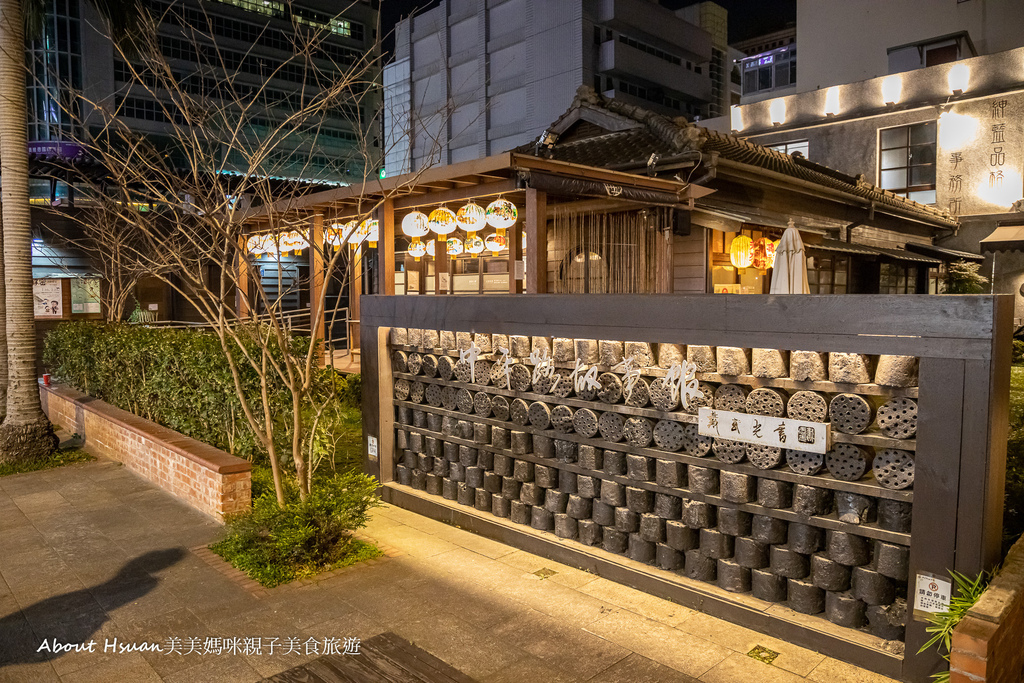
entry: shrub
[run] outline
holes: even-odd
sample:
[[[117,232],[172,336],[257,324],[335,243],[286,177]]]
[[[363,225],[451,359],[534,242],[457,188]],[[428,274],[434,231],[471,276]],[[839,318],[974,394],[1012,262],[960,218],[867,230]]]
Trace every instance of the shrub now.
[[[937,648],[941,656],[948,661],[951,648],[951,641],[954,629],[966,614],[976,603],[988,586],[990,574],[984,571],[973,579],[951,570],[955,586],[948,610],[929,616],[929,624],[924,630],[933,636],[918,650],[918,655],[933,646]],[[947,683],[951,679],[949,670],[931,676],[938,683]]]
[[[298,501],[293,489],[290,500],[284,508],[279,507],[273,493],[273,482],[260,476],[261,487],[270,486],[255,501],[251,511],[227,519],[228,534],[225,539],[211,546],[212,550],[256,581],[268,587],[379,555],[376,549],[351,537],[351,532],[365,526],[369,510],[381,504],[376,492],[377,482],[371,477],[360,474],[348,474],[319,479],[305,502]]]
[[[1014,364],[1024,363],[1024,340],[1014,339],[1012,343],[1012,355],[1011,362]]]

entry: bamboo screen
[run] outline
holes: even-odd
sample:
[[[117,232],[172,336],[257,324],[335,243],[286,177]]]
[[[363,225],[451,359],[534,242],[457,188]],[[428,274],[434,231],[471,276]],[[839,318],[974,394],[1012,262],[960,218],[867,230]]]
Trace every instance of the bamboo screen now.
[[[550,243],[554,253],[548,256],[554,260],[554,293],[651,293],[655,290],[656,238],[659,229],[671,220],[671,212],[667,209],[650,209],[638,211],[611,213],[554,211]]]

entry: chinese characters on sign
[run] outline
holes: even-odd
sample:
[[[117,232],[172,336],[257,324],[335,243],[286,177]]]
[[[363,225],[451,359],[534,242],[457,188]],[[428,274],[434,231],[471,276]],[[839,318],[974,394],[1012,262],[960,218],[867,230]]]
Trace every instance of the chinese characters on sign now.
[[[915,619],[927,621],[932,614],[948,611],[951,597],[951,581],[928,573],[921,572],[916,575],[915,592],[913,607],[913,612]]]
[[[831,445],[831,437],[830,424],[804,421],[701,407],[698,412],[698,433],[703,436],[720,437],[742,442],[817,453],[826,453]]]

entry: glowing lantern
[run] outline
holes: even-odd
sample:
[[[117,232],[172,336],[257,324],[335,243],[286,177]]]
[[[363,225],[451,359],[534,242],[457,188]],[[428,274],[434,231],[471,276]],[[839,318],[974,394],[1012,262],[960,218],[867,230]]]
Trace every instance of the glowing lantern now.
[[[291,250],[297,255],[309,246],[307,238],[303,233],[293,230],[280,235],[278,240],[280,253],[286,256]]]
[[[414,257],[415,261],[419,262],[422,256],[427,252],[427,247],[418,238],[414,238],[413,242],[409,246],[407,252]]]
[[[429,232],[428,217],[420,211],[413,211],[404,217],[402,223],[402,230],[405,235],[413,238],[425,236]]]
[[[436,249],[436,240],[429,240],[426,244],[426,250],[427,254],[431,257],[435,257]]]
[[[504,235],[505,230],[515,224],[518,217],[517,209],[513,203],[500,197],[496,200],[487,206],[486,213],[486,219],[488,224],[497,229],[498,234]]]
[[[430,213],[428,221],[429,229],[439,235],[446,235],[454,231],[457,227],[457,222],[456,215],[450,210],[445,207],[440,207]]]
[[[487,237],[485,243],[487,249],[491,251],[493,256],[498,256],[499,252],[505,249],[507,245],[506,236],[495,233]]]
[[[752,262],[753,267],[763,270],[771,269],[774,265],[775,251],[775,244],[770,240],[766,238],[762,238],[757,240],[753,243]]]
[[[366,238],[369,243],[369,248],[376,248],[379,237],[379,221],[376,219],[368,219],[366,222]]]
[[[463,243],[458,237],[451,237],[447,239],[447,246],[446,251],[449,256],[456,256],[463,253]]]
[[[485,249],[485,244],[483,240],[474,233],[470,236],[467,236],[465,243],[465,248],[468,253],[475,254],[479,254]]]
[[[345,242],[347,232],[344,225],[340,223],[334,223],[325,230],[325,242],[333,246],[336,250],[342,246]]]
[[[733,266],[739,269],[743,269],[749,267],[752,261],[752,240],[744,235],[737,235],[732,241],[730,249],[730,259]]]
[[[458,226],[462,229],[471,234],[485,227],[487,218],[485,210],[477,204],[470,202],[460,208],[456,215]]]

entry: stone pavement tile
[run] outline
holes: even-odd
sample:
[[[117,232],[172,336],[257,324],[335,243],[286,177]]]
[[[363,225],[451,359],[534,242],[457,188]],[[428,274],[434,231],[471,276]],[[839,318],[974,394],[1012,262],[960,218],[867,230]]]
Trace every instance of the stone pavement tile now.
[[[617,608],[611,613],[587,626],[587,631],[605,638],[646,657],[694,677],[699,677],[730,655],[732,651],[722,646],[677,630],[660,623]]]
[[[805,678],[816,683],[898,683],[895,680],[860,668],[848,663],[827,657]]]
[[[292,611],[287,608],[260,604],[259,600],[248,609],[240,610],[233,614],[224,614],[217,618],[199,617],[209,628],[211,635],[223,637],[286,637],[297,634],[300,630],[292,617]]]
[[[527,682],[562,683],[575,683],[581,680],[577,675],[556,668],[529,654],[524,654],[504,667],[476,679],[482,683],[523,683]]]
[[[179,671],[172,674],[163,676],[163,683],[209,683],[215,681],[219,683],[250,683],[259,680],[264,677],[241,656],[223,655],[221,656],[209,656],[199,664]]]
[[[0,683],[24,683],[28,682],[37,683],[57,683],[61,680],[48,661],[22,664],[0,665]]]
[[[626,657],[632,652],[572,625],[566,625],[558,620],[530,608],[525,608],[509,619],[491,629],[490,633],[555,667],[567,673],[574,673],[580,680],[586,680]]]
[[[522,651],[503,640],[473,626],[455,615],[461,611],[458,603],[450,603],[449,608],[450,613],[433,610],[429,613],[411,614],[394,625],[390,630],[434,655],[472,678],[482,681],[488,680],[490,675],[507,668],[517,659],[523,656]],[[522,676],[519,680],[541,680]]]
[[[358,610],[353,609],[343,616],[332,620],[319,623],[302,630],[301,634],[306,638],[311,636],[320,639],[331,637],[342,639],[354,637],[364,641],[389,630],[377,616],[370,616]]]
[[[664,599],[659,598],[627,586],[602,578],[585,584],[579,590],[588,595],[647,618],[675,627],[695,614],[693,610]]]
[[[94,631],[80,641],[85,644],[95,641],[93,652],[72,652],[66,653],[51,661],[54,670],[61,676],[125,656],[113,649],[105,651],[105,646],[116,642],[127,642],[125,635],[121,629],[114,623],[107,621],[101,625]]]
[[[112,681],[121,681],[135,683],[160,683],[160,677],[139,653],[125,653],[88,667],[63,675],[61,679],[62,683],[108,683]]]
[[[758,681],[758,683],[803,683],[806,679],[795,674],[754,659],[743,654],[733,653],[723,661],[698,678],[704,683],[735,683],[739,681]]]
[[[5,510],[0,516],[0,531],[5,533],[12,530],[24,527],[32,527],[31,521],[16,505],[10,510]]]
[[[37,475],[42,474],[41,472],[35,472],[8,476],[0,478],[0,490],[2,490],[11,498],[42,492],[51,491],[52,485],[49,480]]]
[[[102,608],[90,591],[82,588],[72,591],[55,593],[33,601],[23,598],[19,599],[21,609],[26,618],[33,626],[37,625],[70,620],[76,616],[96,612],[104,612]]]
[[[188,638],[204,638],[215,634],[209,633],[209,628],[188,609],[182,608],[151,618],[132,623],[122,628],[122,640],[134,642],[146,642],[159,644],[166,652],[141,652],[143,657],[162,678],[195,665],[201,656],[194,653],[188,654],[189,648],[186,643]],[[172,643],[171,638],[181,639]]]
[[[505,595],[548,615],[562,620],[566,623],[583,626],[599,619],[616,610],[612,605],[575,590],[526,573],[521,581],[503,586],[495,587],[495,592]]]
[[[233,615],[246,612],[259,606],[260,601],[246,590],[222,577],[211,574],[208,578],[211,584],[223,583],[223,586],[213,585],[190,584],[187,592],[183,591],[178,584],[168,579],[168,590],[174,591],[185,605],[205,624],[220,623],[231,619]]]
[[[175,593],[158,584],[141,595],[127,587],[122,591],[92,590],[98,601],[103,605],[112,619],[118,624],[123,626],[180,609],[186,606]]]
[[[597,575],[578,569],[570,567],[565,567],[555,574],[546,579],[573,589],[579,590],[584,586],[598,579]]]
[[[570,567],[521,550],[513,550],[513,551],[498,558],[499,561],[527,573],[532,573],[543,568],[549,568],[559,572]]]
[[[744,655],[759,644],[780,654],[772,663],[775,667],[789,671],[801,676],[806,676],[825,659],[824,655],[760,633],[712,616],[700,613],[695,613],[676,628],[701,637],[729,648],[740,654]]]
[[[288,613],[293,624],[299,629],[304,629],[321,623],[339,619],[355,611],[354,607],[342,599],[343,592],[336,593],[322,589],[318,586],[312,586],[292,593],[277,603]]]
[[[246,655],[242,657],[250,667],[259,674],[256,680],[272,676],[297,666],[303,665],[316,658],[313,654],[308,655],[301,652],[297,653],[283,654],[277,649],[274,654],[254,655]],[[277,648],[281,648],[281,643],[278,643]]]
[[[70,506],[59,493],[52,490],[41,490],[35,492],[19,495],[12,495],[12,499],[19,509],[31,517],[30,513],[38,511],[48,512],[61,507]]]
[[[631,654],[587,681],[591,683],[698,683],[698,679],[661,664],[635,653]],[[745,683],[743,680],[734,683]]]
[[[3,575],[9,587],[23,609],[51,597],[85,589],[86,585],[63,563],[56,562],[52,565],[46,566],[46,571],[39,571],[35,574],[27,573],[16,573],[5,569]]]
[[[440,528],[435,528],[431,533],[458,546],[475,552],[491,559],[499,558],[517,551],[513,547],[456,527],[448,525],[441,525]],[[386,536],[381,539],[386,541]]]
[[[428,557],[452,550],[458,547],[453,544],[424,531],[407,526],[401,528],[397,528],[389,532],[384,540],[390,545],[414,556],[423,557]]]

